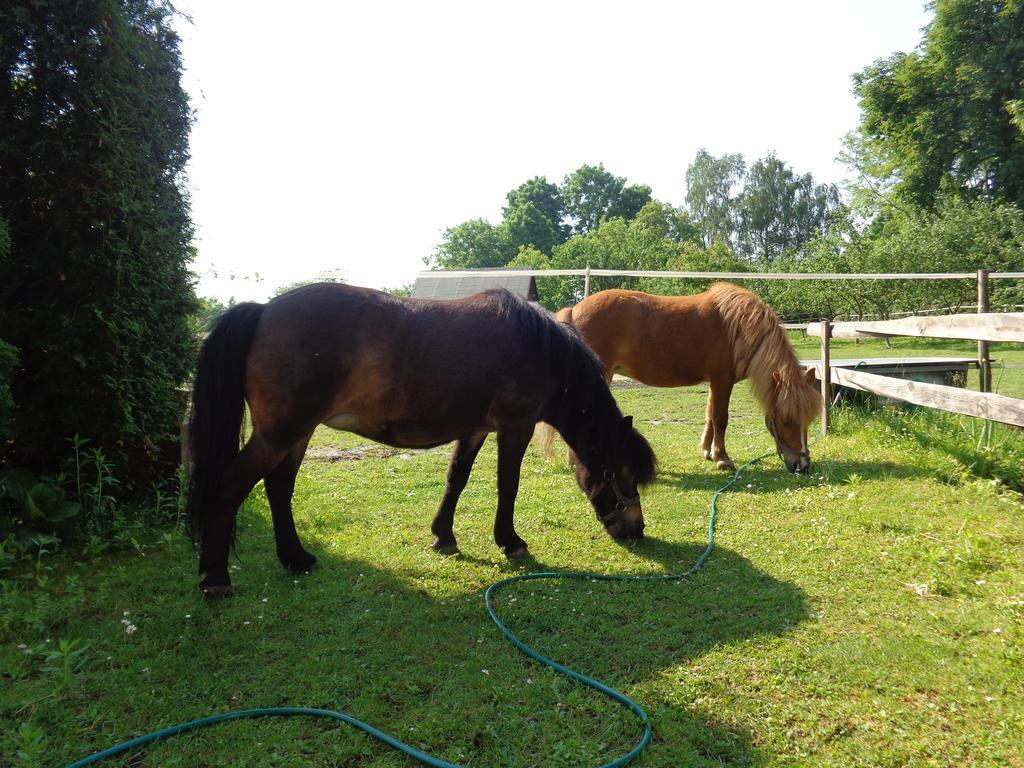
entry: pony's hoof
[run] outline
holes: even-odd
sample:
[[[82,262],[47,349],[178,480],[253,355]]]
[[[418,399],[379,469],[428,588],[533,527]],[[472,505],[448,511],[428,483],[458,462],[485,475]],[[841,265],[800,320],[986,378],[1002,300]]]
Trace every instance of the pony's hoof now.
[[[316,558],[311,555],[307,552],[305,557],[299,557],[295,559],[288,565],[288,569],[296,575],[303,573],[312,573],[316,568]]]
[[[222,585],[213,585],[215,584],[205,585],[200,584],[200,589],[205,599],[210,600],[232,597],[235,595],[234,589],[230,584]]]
[[[734,471],[736,467],[734,463],[730,460],[717,460],[716,466],[719,470],[723,470]]]
[[[317,558],[309,552],[303,551],[300,554],[282,561],[285,566],[292,574],[297,575],[308,574],[317,568]]]
[[[525,559],[529,554],[528,546],[524,543],[524,544],[512,547],[505,547],[505,554],[508,559],[515,560]]]
[[[438,538],[436,538],[431,546],[437,553],[444,555],[455,555],[460,554],[459,547],[455,541],[449,542],[443,542]]]

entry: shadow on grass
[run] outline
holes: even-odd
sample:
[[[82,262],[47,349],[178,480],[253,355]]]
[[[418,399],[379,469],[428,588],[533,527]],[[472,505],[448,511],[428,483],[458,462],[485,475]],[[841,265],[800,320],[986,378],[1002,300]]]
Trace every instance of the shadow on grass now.
[[[689,577],[673,580],[650,579],[618,581],[559,580],[527,582],[507,588],[499,602],[499,614],[520,638],[545,655],[628,693],[631,687],[677,675],[689,679],[688,663],[718,648],[785,634],[809,616],[808,600],[800,588],[755,569],[749,561],[728,548],[716,547],[702,569]],[[686,712],[670,702],[642,701],[651,712],[657,734],[687,734],[685,743],[672,743],[673,756],[668,763],[652,760],[652,764],[675,765],[701,759],[733,765],[756,765],[760,759],[745,733],[735,733],[686,707]],[[678,543],[647,537],[628,547],[637,557],[659,564],[666,574],[685,573],[704,551],[706,545]]]
[[[110,646],[126,642],[117,636],[96,640],[97,652],[115,658],[81,672],[78,686],[39,718],[54,723],[51,743],[66,745],[62,757],[69,761],[147,730],[225,710],[272,706],[306,706],[343,710],[452,763],[521,766],[567,763],[537,757],[574,744],[568,763],[598,764],[628,750],[641,731],[634,718],[620,707],[529,661],[505,641],[487,619],[479,591],[458,589],[460,558],[430,560],[420,573],[400,572],[329,552],[317,552],[320,568],[298,579],[283,571],[273,556],[272,531],[263,516],[248,516],[242,567],[231,574],[240,593],[231,599],[203,603],[195,588],[194,553],[180,553],[188,562],[160,562],[155,556],[134,563],[96,596],[100,628],[127,605],[138,628],[130,638],[132,649],[115,656]],[[761,573],[734,552],[718,548],[700,574],[680,582],[535,581],[510,586],[497,597],[502,620],[539,651],[637,697],[654,715],[657,738],[647,765],[677,765],[655,759],[670,734],[686,734],[670,746],[674,752],[746,766],[760,762],[747,735],[732,731],[692,708],[645,701],[641,686],[720,646],[783,633],[807,616],[806,600],[799,588]],[[381,759],[388,749],[361,733],[324,721],[291,718],[220,726],[144,749],[153,764],[183,755],[212,763],[271,765],[280,757],[310,765],[360,764]],[[703,547],[648,538],[630,547],[637,557],[660,563],[668,573],[682,571],[698,557]],[[545,567],[532,558],[507,564],[512,572]],[[99,700],[108,714],[100,728],[89,714]],[[93,638],[97,628],[84,625],[70,631]]]

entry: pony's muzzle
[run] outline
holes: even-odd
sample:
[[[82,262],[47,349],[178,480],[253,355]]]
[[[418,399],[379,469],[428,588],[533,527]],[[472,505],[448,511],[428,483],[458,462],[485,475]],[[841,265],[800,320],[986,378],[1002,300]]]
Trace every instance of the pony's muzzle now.
[[[638,505],[624,510],[618,519],[605,526],[607,532],[616,540],[642,539],[645,523],[641,509]]]
[[[787,468],[791,473],[801,475],[808,474],[810,471],[810,462],[808,458],[802,457],[791,463],[788,461],[786,462]]]

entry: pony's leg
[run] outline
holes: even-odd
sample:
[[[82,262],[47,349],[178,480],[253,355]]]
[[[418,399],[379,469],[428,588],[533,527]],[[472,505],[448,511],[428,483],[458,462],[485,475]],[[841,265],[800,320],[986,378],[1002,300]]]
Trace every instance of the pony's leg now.
[[[728,422],[728,407],[734,382],[728,381],[711,382],[709,397],[709,410],[713,427],[713,436],[710,460],[715,461],[718,469],[729,470],[735,469],[735,465],[727,453],[725,446],[725,433]]]
[[[200,583],[200,589],[209,597],[225,596],[233,594],[228,573],[228,560],[230,547],[234,538],[235,522],[239,508],[257,482],[268,474],[284,457],[287,451],[274,448],[258,434],[254,434],[239,454],[232,460],[224,474],[221,485],[222,491],[219,500],[204,526],[199,569],[206,576]]]
[[[431,530],[435,536],[432,548],[444,554],[455,554],[459,552],[453,529],[454,512],[460,495],[466,484],[476,457],[488,433],[480,433],[458,440],[454,445],[448,471],[445,492],[431,525]]]
[[[709,387],[709,392],[706,407],[706,420],[701,439],[701,449],[705,458],[712,461],[712,445],[714,436],[713,405],[712,391]]]
[[[509,558],[522,558],[528,554],[527,543],[515,532],[513,518],[515,501],[519,486],[522,461],[533,432],[533,424],[511,427],[498,433],[498,504],[494,527],[494,541]]]
[[[265,478],[265,489],[271,509],[275,536],[277,555],[282,564],[294,574],[310,572],[316,566],[316,557],[302,547],[295,527],[292,509],[292,500],[297,472],[302,462],[311,434],[294,446],[283,460]]]

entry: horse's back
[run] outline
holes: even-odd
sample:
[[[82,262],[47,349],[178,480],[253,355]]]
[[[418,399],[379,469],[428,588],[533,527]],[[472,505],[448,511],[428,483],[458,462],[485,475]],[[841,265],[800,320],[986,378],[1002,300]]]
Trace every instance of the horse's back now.
[[[685,386],[706,382],[730,372],[734,366],[728,330],[712,296],[707,292],[693,296],[661,296],[620,289],[612,289],[593,294],[572,308],[572,323],[602,361],[609,372],[619,372],[652,386]]]
[[[267,304],[249,358],[247,395],[256,416],[259,411],[266,421],[297,420],[297,431],[324,421],[382,442],[404,445],[435,444],[454,439],[472,427],[493,428],[496,419],[511,418],[536,406],[549,384],[529,343],[538,329],[550,321],[506,292],[490,292],[448,301],[399,298],[368,289],[327,284],[298,289]]]

